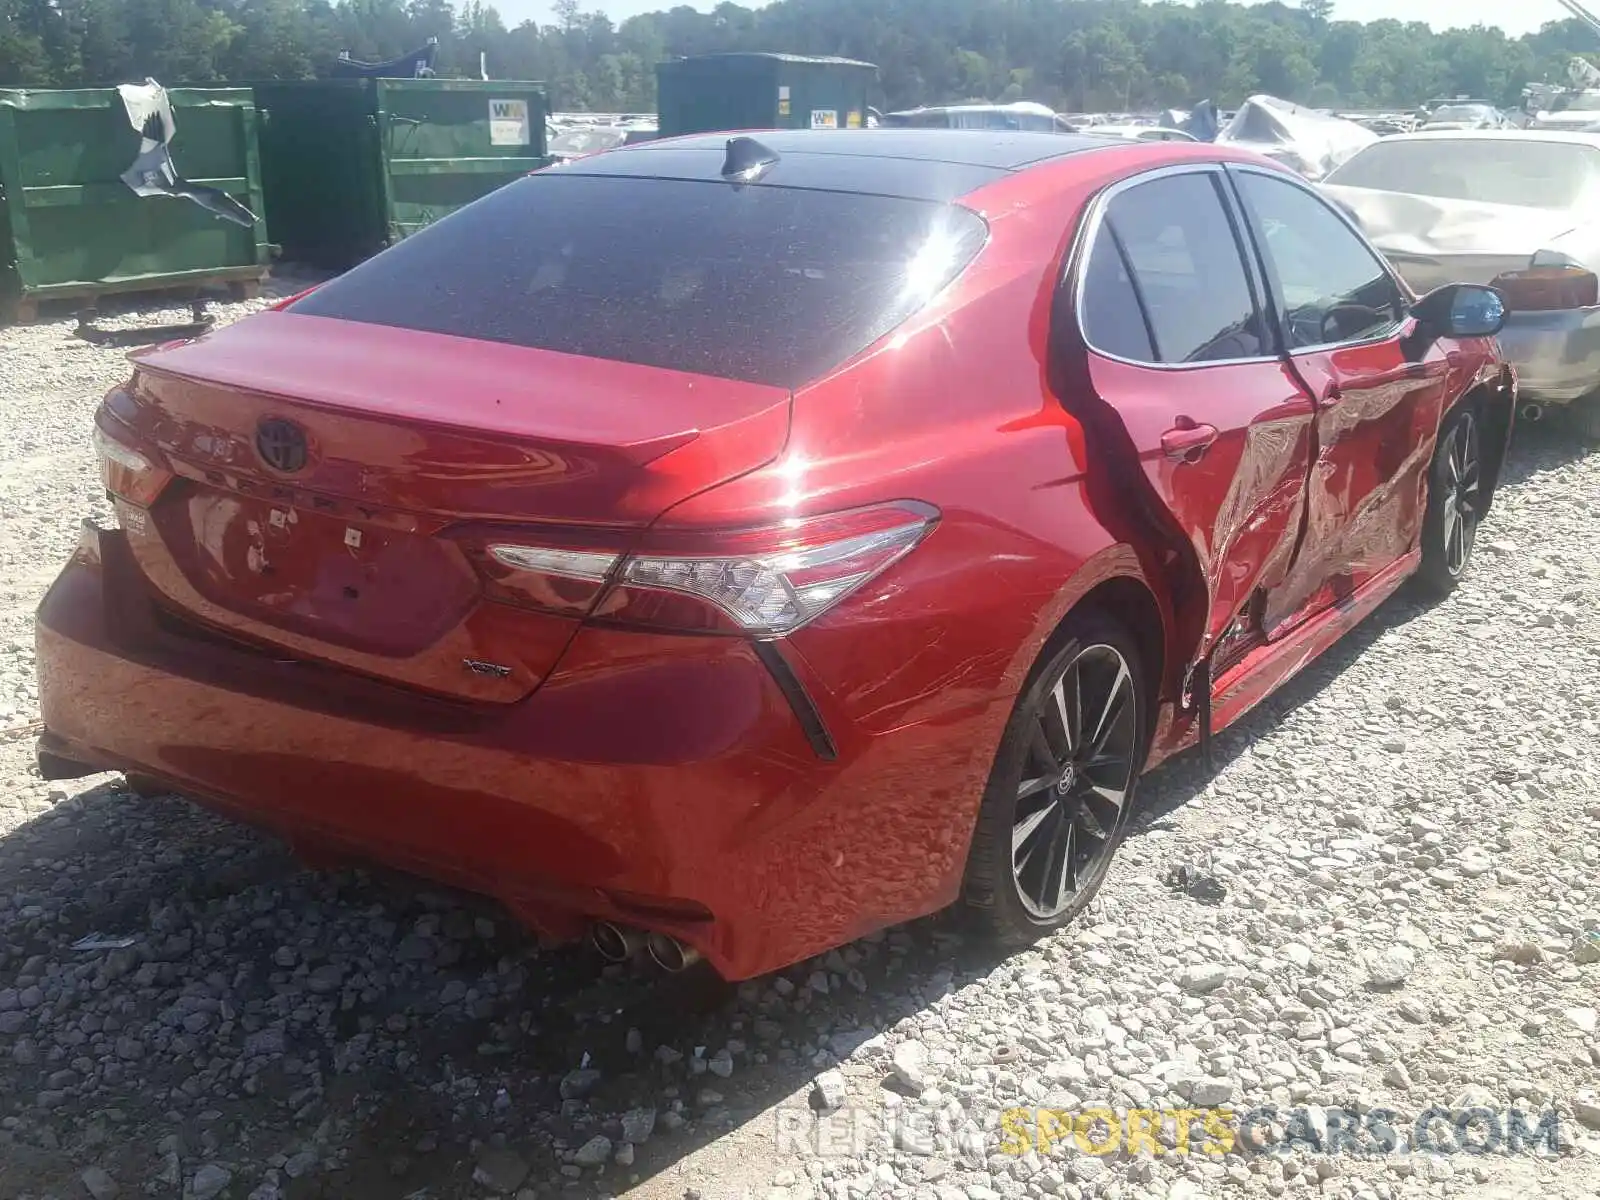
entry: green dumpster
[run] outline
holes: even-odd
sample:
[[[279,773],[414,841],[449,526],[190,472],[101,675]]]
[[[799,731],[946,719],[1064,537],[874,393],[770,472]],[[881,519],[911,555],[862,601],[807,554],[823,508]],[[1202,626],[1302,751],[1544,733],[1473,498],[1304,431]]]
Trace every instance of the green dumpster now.
[[[256,216],[253,228],[226,221],[181,196],[138,196],[121,180],[141,151],[141,143],[116,88],[74,90],[0,90],[0,320],[31,320],[41,300],[90,299],[108,294],[228,283],[244,289],[259,284],[269,260],[257,147],[257,116],[250,91],[243,89],[175,89],[168,91],[176,132],[170,148],[174,165],[184,180],[222,190]]]
[[[807,57],[770,53],[722,53],[676,59],[657,64],[660,134],[665,137],[694,133],[754,129],[808,129],[859,128],[865,124],[870,89],[877,79],[876,65],[837,57]]]
[[[547,99],[541,83],[399,77],[256,83],[255,94],[262,113],[262,165],[270,234],[286,258],[331,267],[350,265],[517,178],[546,164]]]

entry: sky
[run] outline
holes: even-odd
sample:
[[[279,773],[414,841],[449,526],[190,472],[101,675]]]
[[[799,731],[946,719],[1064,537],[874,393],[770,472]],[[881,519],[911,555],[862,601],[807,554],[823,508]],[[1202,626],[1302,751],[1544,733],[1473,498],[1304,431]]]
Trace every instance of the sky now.
[[[1436,29],[1471,26],[1475,24],[1498,25],[1513,37],[1536,30],[1546,22],[1561,19],[1567,15],[1557,0],[1530,0],[1516,5],[1505,0],[1409,0],[1398,5],[1391,0],[1334,0],[1334,18],[1365,21],[1388,17],[1425,21]],[[668,9],[683,0],[584,0],[585,11],[602,11],[617,22],[640,13]],[[509,26],[530,19],[543,23],[553,20],[550,0],[491,0]],[[706,12],[715,7],[715,0],[689,0],[692,7]],[[762,7],[762,0],[742,0],[745,7]]]

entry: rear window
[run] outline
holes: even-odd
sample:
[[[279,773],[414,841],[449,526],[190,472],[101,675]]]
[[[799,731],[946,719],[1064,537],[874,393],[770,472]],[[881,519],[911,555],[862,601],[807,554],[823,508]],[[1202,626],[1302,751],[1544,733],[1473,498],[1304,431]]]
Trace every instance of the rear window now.
[[[293,312],[498,342],[791,388],[828,371],[894,328],[955,277],[983,245],[987,227],[974,212],[945,204],[858,194],[576,173],[557,169],[520,180],[418,233],[293,304]]]
[[[1571,208],[1590,190],[1599,159],[1594,148],[1578,144],[1542,141],[1532,138],[1465,138],[1378,142],[1361,151],[1327,177],[1325,183],[1476,202],[1542,208]]]

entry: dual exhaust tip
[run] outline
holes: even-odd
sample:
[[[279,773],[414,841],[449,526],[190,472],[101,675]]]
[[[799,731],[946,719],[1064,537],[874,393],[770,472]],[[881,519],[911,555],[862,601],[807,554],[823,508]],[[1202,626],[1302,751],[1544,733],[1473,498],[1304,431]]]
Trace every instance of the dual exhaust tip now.
[[[590,941],[597,953],[610,964],[622,963],[635,958],[642,948],[656,966],[665,972],[675,974],[686,970],[701,959],[699,952],[672,936],[656,932],[647,933],[642,930],[601,920],[590,927]]]

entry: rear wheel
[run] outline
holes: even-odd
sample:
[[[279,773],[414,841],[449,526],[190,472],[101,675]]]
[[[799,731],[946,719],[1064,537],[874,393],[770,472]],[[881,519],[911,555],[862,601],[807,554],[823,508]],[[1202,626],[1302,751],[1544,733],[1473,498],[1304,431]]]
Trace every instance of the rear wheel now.
[[[1006,945],[1022,945],[1072,920],[1094,896],[1125,833],[1145,752],[1145,680],[1137,644],[1120,625],[1096,612],[1069,617],[1065,642],[1048,660],[1019,699],[1000,745],[970,848],[964,891],[965,903],[987,932]]]
[[[1428,498],[1421,538],[1422,561],[1417,574],[1418,584],[1430,595],[1441,598],[1453,591],[1470,567],[1477,530],[1484,511],[1481,427],[1477,406],[1468,403],[1453,410],[1443,422],[1429,470]]]
[[[151,777],[134,773],[126,773],[125,780],[127,790],[142,799],[152,799],[173,794],[171,788]]]
[[[1567,405],[1565,415],[1570,427],[1581,438],[1590,443],[1600,444],[1600,393],[1596,393],[1581,398]]]

